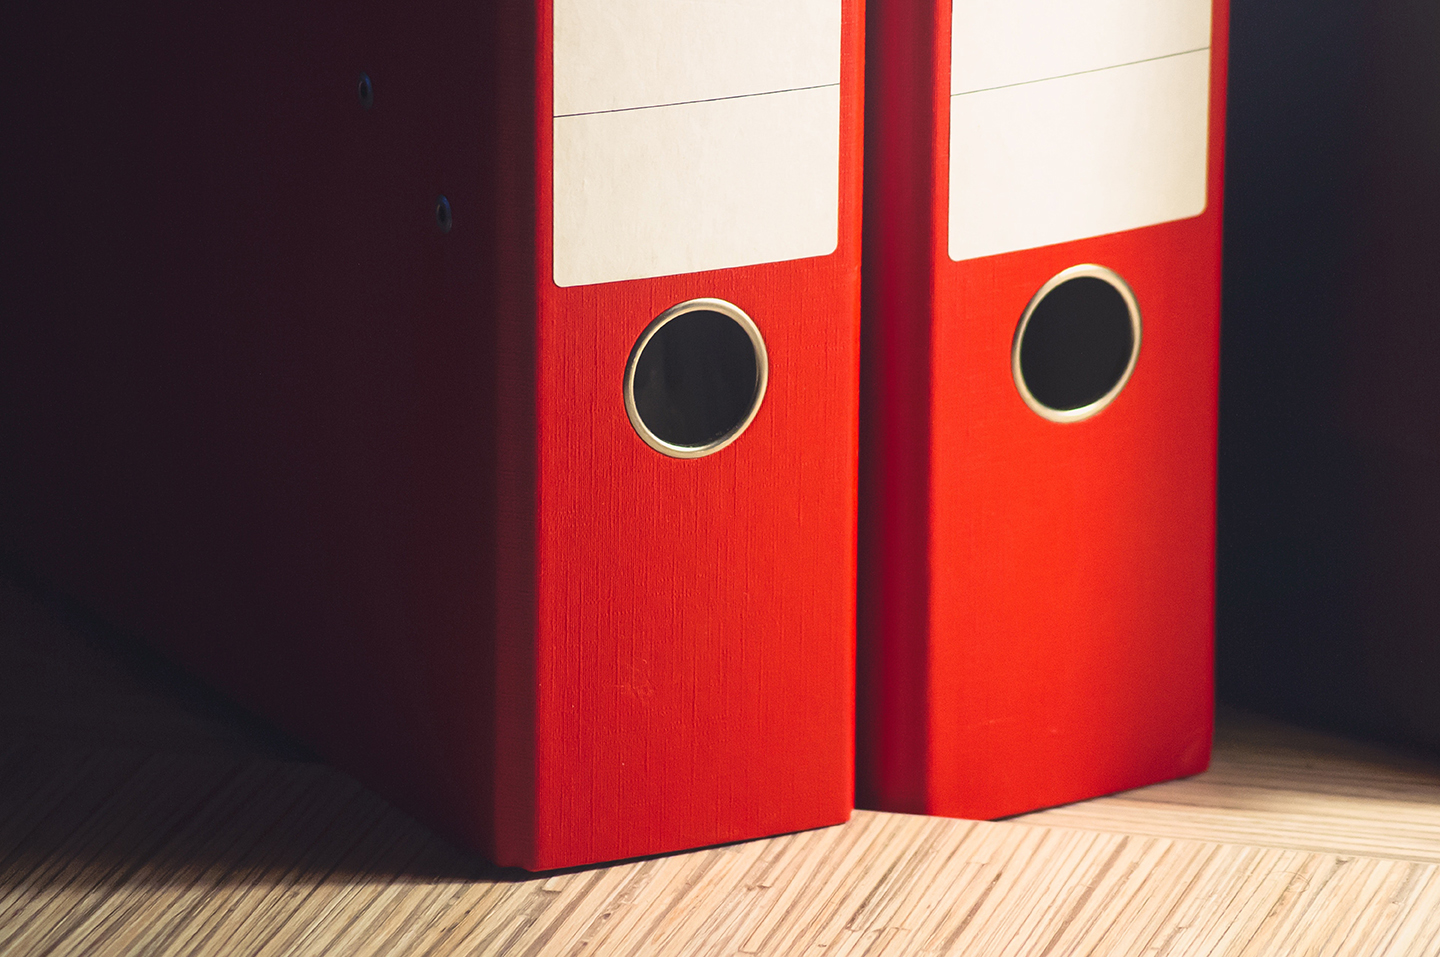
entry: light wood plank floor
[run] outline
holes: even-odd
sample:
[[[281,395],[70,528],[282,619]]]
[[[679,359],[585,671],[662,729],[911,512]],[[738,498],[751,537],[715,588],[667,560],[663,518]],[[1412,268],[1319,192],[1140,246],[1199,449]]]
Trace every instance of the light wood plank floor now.
[[[373,795],[104,629],[0,582],[0,954],[514,954],[518,955],[783,954],[1147,955],[1440,954],[1440,764],[1239,714],[1222,716],[1213,769],[1193,778],[996,823],[860,812],[845,826],[612,866],[539,876],[499,870],[455,851]]]

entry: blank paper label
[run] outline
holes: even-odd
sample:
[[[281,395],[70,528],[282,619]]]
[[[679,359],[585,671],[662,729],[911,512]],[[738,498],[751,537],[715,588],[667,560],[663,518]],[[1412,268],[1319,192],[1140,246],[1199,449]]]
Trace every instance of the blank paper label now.
[[[795,0],[769,3],[752,0],[554,0],[554,282],[565,287],[828,255],[838,242],[840,0]]]
[[[1090,237],[1198,215],[1206,207],[1210,13],[1210,0],[1008,0],[955,0],[952,44],[949,255],[955,261]]]

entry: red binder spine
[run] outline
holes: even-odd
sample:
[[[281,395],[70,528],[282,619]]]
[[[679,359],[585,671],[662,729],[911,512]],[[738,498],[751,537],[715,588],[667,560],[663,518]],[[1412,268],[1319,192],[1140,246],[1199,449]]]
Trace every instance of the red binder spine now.
[[[866,333],[865,571],[862,581],[859,794],[868,807],[991,818],[1199,771],[1207,761],[1210,731],[1215,439],[1226,6],[1214,4],[1203,39],[1116,57],[1114,65],[952,82],[952,50],[974,38],[954,32],[951,2],[930,4],[927,16],[879,6],[872,11],[872,133],[868,183]],[[974,179],[988,145],[1013,135],[1020,143],[1035,121],[1017,111],[1013,125],[981,109],[1055,80],[1089,83],[1128,69],[1185,70],[1191,96],[1201,57],[1207,57],[1208,113],[1186,136],[1205,135],[1191,183],[1205,191],[1199,204],[1125,225],[1123,216],[1014,237],[1005,230],[1046,215],[1023,208],[985,224],[988,182]],[[1119,300],[1129,291],[1138,304],[1131,369],[1097,414],[1050,420],[1028,407],[1015,371],[1019,323],[1062,270],[1099,263]],[[883,176],[915,175],[924,175],[929,204],[878,184]],[[1178,33],[1193,32],[1207,8],[1197,7]],[[1143,102],[1153,80],[1125,87]],[[980,125],[951,133],[952,115]],[[1089,45],[1056,46],[1065,57]],[[909,70],[932,68],[929,83]],[[991,77],[1015,66],[1002,60]],[[1053,154],[1071,155],[1058,139]]]
[[[541,3],[537,29],[534,111],[534,314],[533,525],[515,526],[534,535],[532,646],[508,666],[518,678],[533,666],[533,755],[519,750],[497,768],[501,794],[530,792],[534,818],[516,822],[515,845],[496,854],[501,861],[541,869],[719,843],[843,821],[853,803],[854,567],[858,408],[862,9],[848,1],[842,6],[838,237],[830,255],[629,280],[557,286],[555,131],[553,6]],[[715,296],[748,312],[763,334],[769,358],[768,388],[754,420],[733,444],[712,455],[688,460],[659,454],[640,439],[619,400],[627,357],[647,325],[673,305]]]

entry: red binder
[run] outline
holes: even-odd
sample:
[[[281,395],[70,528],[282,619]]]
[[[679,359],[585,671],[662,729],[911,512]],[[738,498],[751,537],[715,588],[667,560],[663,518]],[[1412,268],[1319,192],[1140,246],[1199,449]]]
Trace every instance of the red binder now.
[[[861,5],[832,0],[718,13],[706,5],[545,1],[403,8],[190,10],[158,23],[95,10],[68,35],[62,16],[23,25],[29,52],[18,51],[29,173],[5,274],[24,328],[6,323],[4,427],[11,450],[2,488],[9,549],[39,575],[80,595],[446,832],[503,864],[545,870],[840,823],[852,808],[854,569],[858,406]],[[126,95],[93,100],[98,80]]]
[[[983,818],[1003,816],[1201,771],[1208,761],[1212,715],[1213,548],[1226,3],[1074,3],[941,1],[873,8],[869,25],[864,389],[857,790],[861,807]]]

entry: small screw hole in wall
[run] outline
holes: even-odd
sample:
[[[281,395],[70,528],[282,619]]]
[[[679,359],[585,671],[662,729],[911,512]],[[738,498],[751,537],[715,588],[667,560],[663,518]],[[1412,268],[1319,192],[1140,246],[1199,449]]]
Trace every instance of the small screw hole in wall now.
[[[447,233],[452,229],[453,221],[451,207],[448,199],[444,196],[440,196],[435,207],[435,217],[436,225],[442,233]]]
[[[370,77],[366,73],[361,73],[358,81],[357,90],[359,102],[362,108],[367,110],[371,108],[373,104],[373,85]]]

